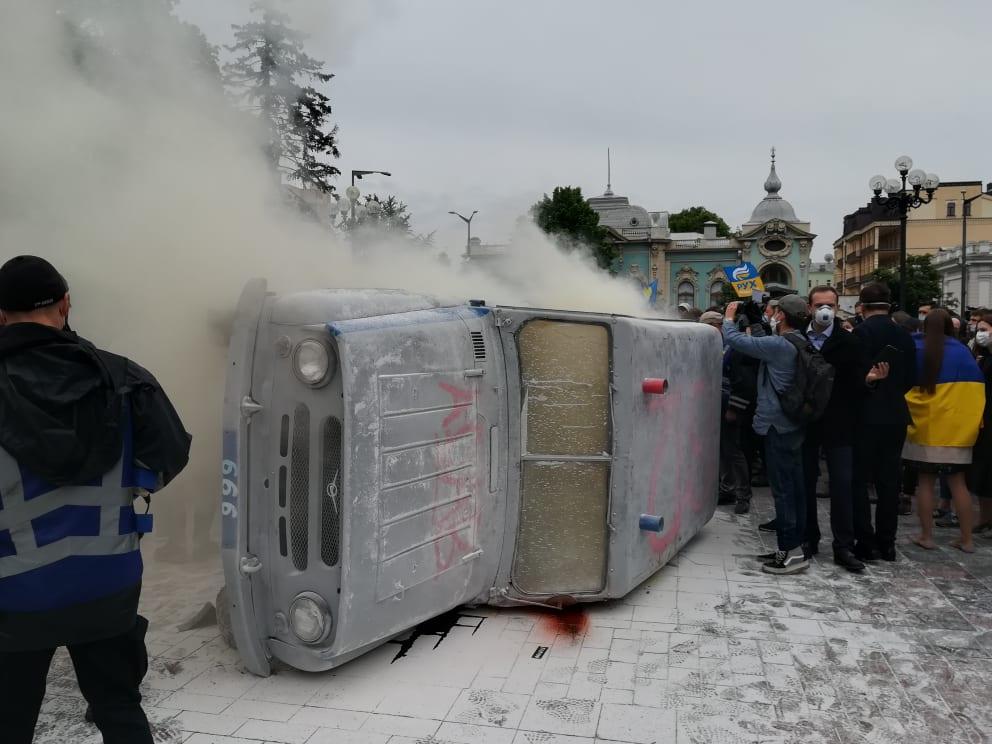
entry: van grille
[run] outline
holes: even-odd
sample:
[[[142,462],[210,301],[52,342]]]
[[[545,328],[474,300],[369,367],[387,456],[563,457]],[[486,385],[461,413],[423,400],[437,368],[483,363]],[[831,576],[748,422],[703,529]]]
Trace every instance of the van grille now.
[[[290,489],[290,530],[292,559],[296,569],[302,571],[307,568],[308,558],[309,506],[310,448],[309,444],[310,416],[309,409],[301,403],[295,409],[293,423],[291,458]]]
[[[476,360],[486,360],[486,348],[483,333],[479,331],[470,331],[471,339],[473,344],[474,356]]]
[[[341,490],[341,476],[340,472],[341,460],[342,432],[341,422],[333,416],[326,419],[322,428],[321,522],[321,559],[326,566],[336,566],[339,561]]]

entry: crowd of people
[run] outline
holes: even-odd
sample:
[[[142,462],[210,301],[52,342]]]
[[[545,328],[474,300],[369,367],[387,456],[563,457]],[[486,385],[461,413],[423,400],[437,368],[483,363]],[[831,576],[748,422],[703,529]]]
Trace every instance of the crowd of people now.
[[[952,310],[923,304],[915,317],[893,310],[889,286],[873,282],[862,289],[854,318],[839,318],[839,295],[832,286],[814,287],[806,298],[790,293],[776,300],[735,302],[698,313],[682,313],[718,330],[723,338],[719,503],[734,505],[735,514],[749,513],[753,486],[770,485],[776,517],[759,528],[776,533],[777,549],[761,557],[764,572],[786,575],[808,569],[810,558],[819,553],[821,537],[816,498],[828,498],[833,560],[848,571],[860,572],[873,560],[895,561],[898,518],[916,511],[920,529],[911,542],[927,551],[937,548],[934,526],[959,530],[949,545],[967,553],[975,552],[975,535],[992,536],[992,405],[985,405],[992,392],[992,311],[971,310],[965,324]],[[818,481],[826,470],[826,491],[818,495]],[[979,509],[976,521],[973,497],[978,496]]]

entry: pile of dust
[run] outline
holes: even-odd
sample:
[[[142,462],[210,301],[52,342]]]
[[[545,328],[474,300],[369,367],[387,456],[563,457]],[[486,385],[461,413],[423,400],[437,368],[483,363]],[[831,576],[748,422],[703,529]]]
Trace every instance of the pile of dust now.
[[[250,122],[218,95],[216,82],[188,61],[203,53],[194,36],[175,24],[162,23],[162,0],[117,0],[118,11],[100,33],[118,53],[102,60],[81,54],[70,10],[100,5],[97,1],[35,0],[29,3],[8,3],[0,11],[0,99],[6,102],[0,122],[0,261],[24,252],[52,259],[71,283],[73,329],[102,347],[130,357],[153,372],[174,401],[195,442],[191,465],[156,504],[160,527],[185,551],[184,542],[202,546],[215,514],[226,335],[225,325],[245,281],[263,275],[275,291],[322,287],[393,287],[427,292],[455,300],[482,296],[492,303],[535,305],[639,314],[644,304],[629,284],[609,279],[589,262],[558,251],[532,227],[517,238],[515,269],[498,277],[454,262],[446,266],[408,245],[380,245],[355,261],[350,248],[285,204],[283,191],[268,170]]]

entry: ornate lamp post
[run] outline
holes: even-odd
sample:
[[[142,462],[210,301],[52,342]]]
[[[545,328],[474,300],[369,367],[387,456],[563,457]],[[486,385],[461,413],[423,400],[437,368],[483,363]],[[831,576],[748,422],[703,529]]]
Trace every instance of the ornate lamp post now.
[[[382,171],[360,170],[351,170],[351,185],[345,189],[345,194],[343,198],[338,198],[329,205],[329,213],[333,225],[338,217],[342,219],[336,226],[341,227],[347,224],[353,226],[368,214],[376,216],[381,212],[381,204],[377,201],[369,202],[367,207],[358,203],[361,193],[359,189],[355,184],[356,179],[361,180],[365,175],[380,174],[389,177],[391,173]]]
[[[890,213],[898,216],[900,221],[900,308],[905,310],[906,302],[907,276],[907,222],[909,210],[931,202],[935,191],[940,183],[939,176],[919,169],[912,169],[913,161],[909,156],[901,156],[895,162],[895,166],[901,177],[888,179],[881,175],[872,176],[868,184],[874,195],[874,202]],[[926,190],[926,197],[921,196],[921,190]]]

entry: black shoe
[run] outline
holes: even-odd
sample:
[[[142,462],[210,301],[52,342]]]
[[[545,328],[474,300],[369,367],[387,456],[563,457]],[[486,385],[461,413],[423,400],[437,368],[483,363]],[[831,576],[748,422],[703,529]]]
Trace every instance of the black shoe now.
[[[890,562],[895,562],[897,558],[896,550],[894,546],[886,546],[884,547],[878,548],[877,553],[881,559]]]
[[[949,513],[943,517],[935,520],[935,526],[942,528],[959,528],[960,526],[957,515],[953,513]]]
[[[725,492],[721,491],[718,496],[717,505],[729,505],[735,503],[736,499],[735,495],[731,492]]]
[[[769,553],[757,555],[756,559],[763,562],[774,560],[776,555],[777,551],[774,551]]]
[[[863,571],[865,567],[864,563],[859,560],[850,550],[844,549],[834,551],[834,563],[851,572],[857,573]]]
[[[790,551],[776,551],[773,559],[763,564],[761,569],[763,572],[777,575],[783,575],[795,573],[809,569],[809,564],[808,559],[804,556],[790,556]]]
[[[817,492],[816,494],[816,498],[819,499],[829,499],[831,495],[827,492]]]
[[[738,515],[743,515],[749,513],[750,505],[750,501],[747,499],[738,499],[735,504],[734,513]]]
[[[907,516],[912,514],[912,497],[904,495],[900,497],[898,514],[901,516]]]
[[[84,720],[89,723],[94,723],[95,721],[93,716],[91,707],[87,706],[86,710],[84,714]]]
[[[773,519],[765,523],[759,524],[758,529],[765,532],[777,532],[776,521],[777,520]]]
[[[769,485],[766,477],[758,475],[760,476],[753,476],[751,480],[751,486],[761,488],[766,487]]]
[[[870,562],[877,561],[881,557],[878,550],[869,546],[858,544],[853,551],[854,556],[859,560],[865,562]]]

